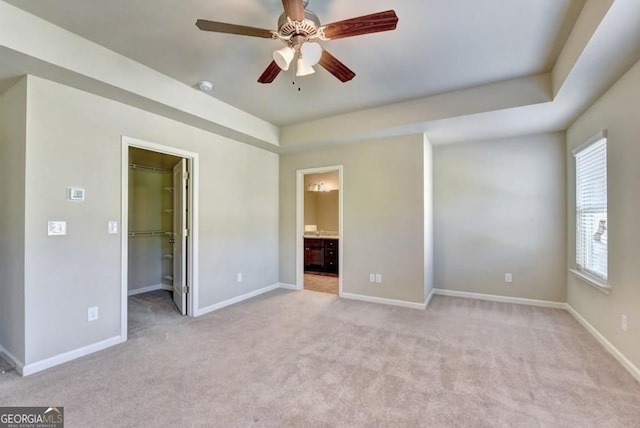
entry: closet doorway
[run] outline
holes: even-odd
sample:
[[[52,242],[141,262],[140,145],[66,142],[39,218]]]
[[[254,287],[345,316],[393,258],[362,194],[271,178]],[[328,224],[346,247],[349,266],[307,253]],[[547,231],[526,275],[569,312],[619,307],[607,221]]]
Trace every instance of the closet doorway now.
[[[342,230],[342,202],[343,198],[342,179],[342,166],[298,170],[298,177],[297,248],[297,288],[319,292],[341,295],[342,291],[342,265],[343,253]]]
[[[181,315],[194,315],[195,273],[194,263],[197,251],[194,209],[195,182],[197,163],[197,155],[128,138],[123,140],[123,202],[122,225],[123,234],[122,311],[122,333],[142,328],[144,324]]]

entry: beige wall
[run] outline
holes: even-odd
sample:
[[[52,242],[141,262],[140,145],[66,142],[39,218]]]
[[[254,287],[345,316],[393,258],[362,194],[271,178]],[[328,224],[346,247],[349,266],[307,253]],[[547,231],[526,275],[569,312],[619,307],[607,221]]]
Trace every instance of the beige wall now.
[[[27,86],[26,79],[22,79],[0,96],[0,197],[3,202],[0,206],[0,232],[2,236],[2,245],[0,245],[0,346],[10,353],[20,363],[24,362],[25,322],[24,290],[25,242],[25,151],[27,106],[26,102]]]
[[[280,163],[280,280],[285,283],[296,284],[296,170],[338,165],[343,165],[343,202],[344,264],[341,268],[344,292],[362,295],[424,303],[424,250],[423,135],[407,136],[339,146],[311,152],[282,155]],[[369,284],[369,273],[382,273],[383,284]]]
[[[29,75],[29,113],[27,121],[26,232],[26,268],[25,289],[27,313],[26,338],[26,364],[31,363],[118,336],[120,332],[120,235],[107,235],[107,221],[121,219],[121,139],[123,135],[198,153],[200,162],[199,179],[199,307],[203,308],[278,282],[278,155],[106,99]],[[68,221],[68,235],[63,237],[46,237],[46,221],[52,219]],[[72,203],[65,199],[65,188],[72,185],[86,188],[86,202]],[[87,323],[87,309],[98,305],[100,320]],[[243,283],[236,282],[237,272],[243,272]]]
[[[564,134],[548,134],[497,141],[477,142],[434,147],[434,197],[435,288],[450,290],[561,302],[565,301],[566,264],[565,141]],[[513,274],[513,283],[506,284],[503,275],[508,272]]]
[[[567,158],[568,264],[570,268],[575,267],[575,164],[570,151],[603,129],[608,130],[608,260],[610,295],[606,295],[571,274],[567,274],[568,290],[568,303],[631,361],[636,367],[640,367],[640,262],[640,228],[638,224],[640,217],[640,121],[637,116],[640,109],[640,63],[637,63],[567,130]],[[628,332],[621,329],[621,314],[628,315]]]

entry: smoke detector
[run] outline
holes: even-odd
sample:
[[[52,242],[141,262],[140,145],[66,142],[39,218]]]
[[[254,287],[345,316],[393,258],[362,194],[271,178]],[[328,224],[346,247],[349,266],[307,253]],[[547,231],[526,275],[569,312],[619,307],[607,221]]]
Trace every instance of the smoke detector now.
[[[213,89],[213,85],[211,82],[203,80],[198,83],[198,88],[202,91],[203,91],[207,92],[212,90]]]

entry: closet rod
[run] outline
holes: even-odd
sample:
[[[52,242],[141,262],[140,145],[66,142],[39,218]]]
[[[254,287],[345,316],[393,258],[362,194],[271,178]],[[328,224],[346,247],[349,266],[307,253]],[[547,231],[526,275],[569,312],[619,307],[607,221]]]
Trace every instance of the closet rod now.
[[[129,164],[129,167],[133,169],[141,169],[162,173],[169,173],[172,171],[171,170],[155,167],[148,166],[137,164]]]
[[[169,235],[173,235],[173,232],[169,231],[143,231],[139,232],[129,232],[128,235],[129,237],[146,236],[152,236]]]

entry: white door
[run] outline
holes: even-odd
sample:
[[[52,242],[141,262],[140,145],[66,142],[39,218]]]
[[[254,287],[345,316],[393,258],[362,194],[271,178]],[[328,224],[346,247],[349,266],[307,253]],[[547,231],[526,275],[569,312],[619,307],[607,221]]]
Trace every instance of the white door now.
[[[186,266],[187,256],[186,252],[187,228],[186,220],[187,216],[187,160],[183,159],[173,167],[173,193],[174,197],[173,206],[173,236],[174,240],[173,247],[173,299],[181,314],[185,315],[187,307],[186,301],[187,295]]]

